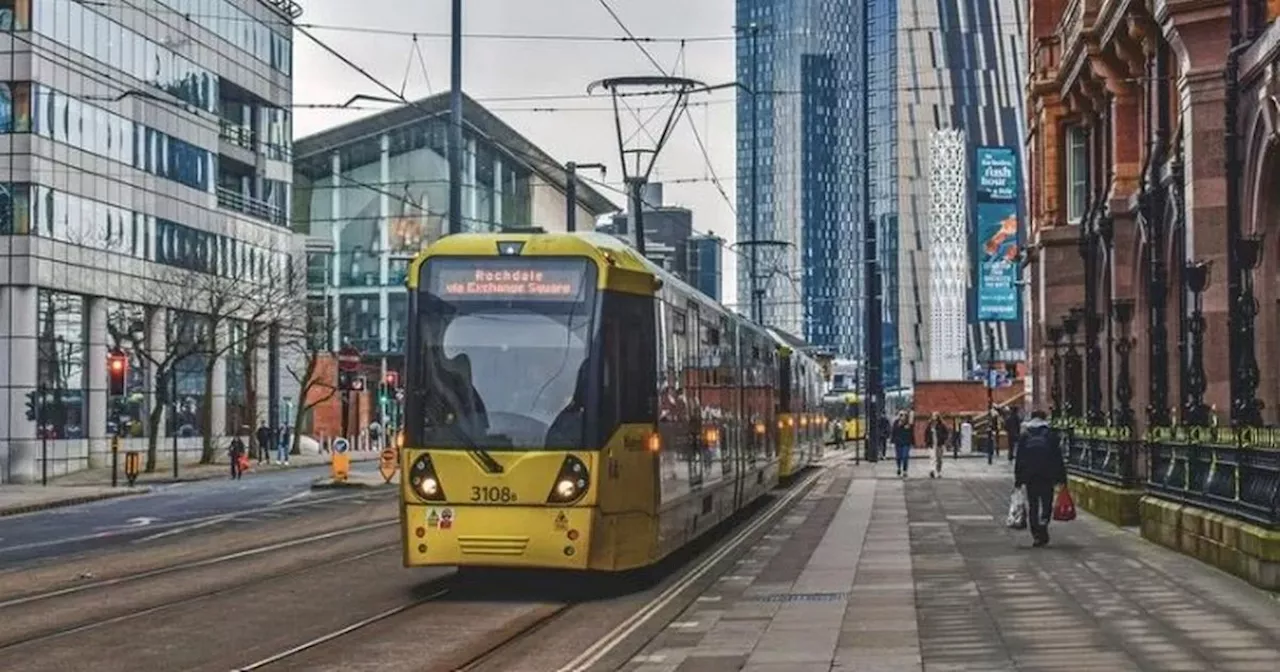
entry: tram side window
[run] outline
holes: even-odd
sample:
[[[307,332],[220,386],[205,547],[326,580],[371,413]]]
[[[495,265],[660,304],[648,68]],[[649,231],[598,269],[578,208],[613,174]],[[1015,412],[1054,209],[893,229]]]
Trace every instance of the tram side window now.
[[[655,423],[657,414],[656,405],[657,373],[656,368],[656,336],[653,298],[619,294],[608,294],[605,299],[602,332],[604,359],[601,403],[601,427],[610,435],[619,424],[632,423]]]

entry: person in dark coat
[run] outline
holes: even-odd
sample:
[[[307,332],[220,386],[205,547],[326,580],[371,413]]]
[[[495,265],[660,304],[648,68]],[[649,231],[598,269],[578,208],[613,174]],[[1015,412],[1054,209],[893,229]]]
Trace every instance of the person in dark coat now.
[[[1009,411],[1005,423],[1009,446],[1008,459],[1012,462],[1015,458],[1017,441],[1021,432],[1023,420],[1020,414],[1018,407],[1014,406]]]
[[[904,478],[908,475],[910,453],[914,442],[914,433],[909,414],[905,410],[900,412],[892,427],[891,436],[895,451],[897,466],[897,475]]]
[[[1017,445],[1015,464],[1015,487],[1026,487],[1028,525],[1036,547],[1041,547],[1049,543],[1048,526],[1052,516],[1054,485],[1066,485],[1067,476],[1064,458],[1057,440],[1047,421],[1045,412],[1037,409],[1023,426]]]
[[[239,437],[235,437],[231,442],[229,450],[231,479],[238,480],[241,478],[243,472],[241,463],[241,459],[245,456],[246,448],[244,443]]]
[[[944,451],[948,445],[949,433],[947,426],[938,413],[934,412],[931,416],[925,431],[925,443],[931,454],[931,463],[930,478],[941,477]]]

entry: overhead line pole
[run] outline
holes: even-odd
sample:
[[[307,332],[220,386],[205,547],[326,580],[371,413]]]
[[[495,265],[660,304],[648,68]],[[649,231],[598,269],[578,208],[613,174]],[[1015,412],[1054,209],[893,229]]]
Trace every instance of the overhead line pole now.
[[[462,174],[461,164],[463,136],[462,93],[462,0],[452,0],[451,55],[450,124],[448,139],[449,185],[449,210],[448,229],[450,234],[460,233],[462,229],[461,204],[462,188],[461,182]]]

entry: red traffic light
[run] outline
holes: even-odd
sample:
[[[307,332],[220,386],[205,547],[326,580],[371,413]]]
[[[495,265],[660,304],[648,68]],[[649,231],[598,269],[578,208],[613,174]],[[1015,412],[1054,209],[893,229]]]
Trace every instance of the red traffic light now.
[[[116,374],[123,373],[126,365],[124,358],[115,356],[111,356],[109,363],[111,373]]]
[[[394,371],[390,371],[386,373],[384,380],[387,386],[394,388],[398,386],[398,372]]]

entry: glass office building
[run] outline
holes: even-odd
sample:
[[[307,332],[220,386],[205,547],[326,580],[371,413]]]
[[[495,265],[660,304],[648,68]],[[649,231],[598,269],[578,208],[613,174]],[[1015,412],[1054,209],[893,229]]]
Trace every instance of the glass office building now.
[[[896,77],[892,29],[896,5],[886,0],[833,0],[799,3],[788,0],[737,0],[737,79],[760,93],[739,92],[737,113],[739,285],[739,303],[750,306],[750,253],[756,247],[758,286],[764,291],[764,321],[844,357],[860,358],[864,350],[862,257],[864,249],[866,175],[871,174],[871,220],[891,229],[896,218],[893,104],[892,87]],[[758,154],[758,242],[751,244],[751,174],[753,147]],[[863,23],[871,20],[870,79],[863,61]],[[886,337],[886,358],[896,357],[896,338]],[[867,136],[871,152],[863,151],[864,120],[870,120]],[[752,127],[752,104],[758,106],[758,123]],[[893,315],[886,310],[886,325],[893,326]]]
[[[722,301],[723,250],[726,242],[720,237],[708,234],[693,236],[687,242],[689,260],[688,265],[688,278],[691,284],[700,291],[717,302]]]
[[[929,366],[933,338],[929,316],[932,308],[930,193],[930,179],[942,177],[934,171],[955,171],[956,166],[931,166],[931,148],[938,130],[958,131],[962,141],[966,178],[977,146],[1008,146],[1023,154],[1026,4],[987,0],[961,3],[939,0],[929,3],[901,3],[894,33],[898,42],[897,138],[899,201],[898,309],[900,350],[903,354],[904,383],[939,377]],[[978,376],[984,367],[989,325],[999,361],[1019,361],[1025,358],[1024,320],[986,324],[978,322],[972,289],[967,289],[963,371]],[[972,259],[976,246],[971,203],[967,203],[967,258]],[[977,287],[976,264],[970,263],[967,288]],[[965,180],[965,199],[972,200],[974,192],[971,180]]]
[[[335,348],[348,343],[363,352],[372,375],[386,369],[399,370],[406,334],[406,272],[414,254],[446,232],[449,208],[447,147],[448,93],[433,96],[295,141],[294,229],[307,235],[309,299],[313,325],[325,332],[320,338]],[[464,96],[464,139],[461,217],[464,231],[493,231],[508,227],[539,227],[549,232],[566,230],[566,173],[562,165],[479,104]],[[577,229],[591,231],[598,217],[618,210],[616,205],[579,179],[577,186]]]
[[[929,141],[934,130],[954,128],[965,133],[969,149],[984,144],[1021,147],[1024,10],[1015,3],[881,0],[737,0],[737,79],[760,93],[739,92],[737,104],[739,303],[750,306],[751,174],[753,145],[758,153],[757,283],[764,291],[764,319],[844,357],[859,360],[865,351],[862,263],[866,225],[877,226],[882,281],[883,379],[887,389],[907,387],[927,376],[929,294],[928,217]],[[996,349],[1015,355],[1022,346],[1021,323],[995,324]],[[972,364],[985,332],[970,301],[967,356]],[[864,24],[868,35],[866,68],[862,65]],[[865,222],[864,193],[869,194],[870,223]],[[752,126],[752,102],[758,107],[758,123]],[[754,58],[751,25],[757,26]],[[862,150],[864,123],[868,146]]]
[[[203,439],[239,433],[252,418],[277,420],[280,379],[273,337],[248,341],[242,312],[214,321],[189,299],[192,287],[234,282],[245,292],[259,292],[283,279],[298,248],[288,226],[290,187],[291,23],[302,11],[289,0],[156,0],[126,3],[84,3],[61,0],[0,0],[0,73],[0,142],[7,160],[0,164],[0,309],[8,319],[0,323],[0,401],[0,483],[23,482],[107,463],[111,434],[124,434],[124,450],[145,450],[151,409],[166,408],[158,433],[177,436],[180,451],[199,451]],[[108,397],[107,352],[123,347],[131,363],[125,395]],[[253,412],[247,387],[256,389]],[[221,346],[207,336],[217,330]]]

